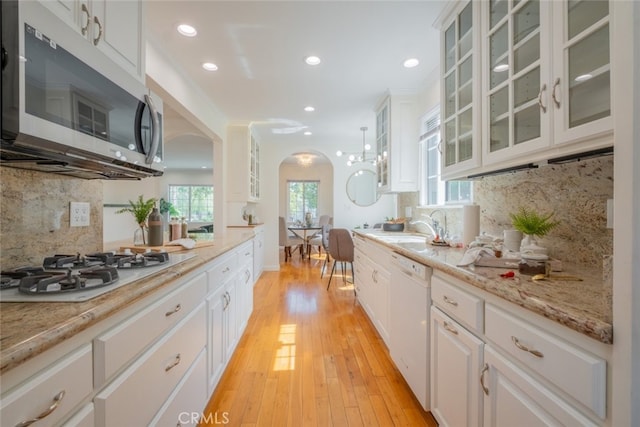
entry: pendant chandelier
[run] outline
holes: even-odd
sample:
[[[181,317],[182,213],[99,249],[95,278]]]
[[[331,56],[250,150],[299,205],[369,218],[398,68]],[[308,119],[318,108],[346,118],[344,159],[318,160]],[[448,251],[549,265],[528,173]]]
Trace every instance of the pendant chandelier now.
[[[363,134],[362,148],[362,152],[344,152],[340,150],[337,151],[336,154],[339,158],[344,155],[348,157],[347,165],[351,166],[357,163],[368,163],[375,166],[377,160],[375,153],[371,152],[371,145],[365,143],[365,134],[368,129],[369,128],[365,126],[360,128]]]

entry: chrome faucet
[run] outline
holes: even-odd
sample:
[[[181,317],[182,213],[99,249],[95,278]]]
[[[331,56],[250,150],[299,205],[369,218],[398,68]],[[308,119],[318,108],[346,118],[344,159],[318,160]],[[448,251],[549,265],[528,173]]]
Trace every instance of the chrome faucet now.
[[[438,234],[434,228],[431,224],[425,221],[419,220],[414,221],[410,222],[411,225],[418,225],[418,224],[426,226],[434,237],[435,238]]]
[[[433,227],[437,232],[435,235],[439,236],[441,240],[445,241],[445,238],[448,234],[447,224],[447,220],[445,212],[439,209],[435,209],[427,216],[431,219]],[[442,216],[444,224],[444,227],[441,227],[439,222],[433,217],[435,213],[440,213]]]

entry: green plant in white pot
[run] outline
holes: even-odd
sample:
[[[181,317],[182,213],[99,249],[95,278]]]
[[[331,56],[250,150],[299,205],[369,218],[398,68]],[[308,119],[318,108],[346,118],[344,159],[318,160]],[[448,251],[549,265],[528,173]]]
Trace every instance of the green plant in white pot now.
[[[536,238],[540,238],[546,235],[561,222],[553,220],[554,213],[545,214],[541,214],[525,207],[520,207],[517,212],[509,214],[514,228],[522,232],[524,236],[521,246],[521,252],[526,249],[534,252],[544,249],[537,245]]]
[[[139,232],[137,229],[136,234],[141,234],[143,245],[146,245],[145,229],[147,224],[147,219],[153,208],[157,200],[154,197],[145,201],[142,195],[140,195],[136,202],[129,200],[130,207],[124,208],[115,212],[118,214],[128,212],[133,215],[139,227]],[[137,239],[134,234],[134,245]]]

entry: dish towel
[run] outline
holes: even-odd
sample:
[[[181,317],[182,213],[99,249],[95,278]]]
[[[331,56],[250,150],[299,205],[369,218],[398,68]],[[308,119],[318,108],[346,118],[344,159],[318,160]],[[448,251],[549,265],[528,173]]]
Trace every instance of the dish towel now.
[[[170,246],[181,246],[185,248],[186,249],[191,249],[195,247],[197,242],[193,239],[189,238],[180,238],[182,239],[177,239],[169,242],[165,245]]]
[[[493,250],[488,248],[482,247],[476,247],[472,248],[469,248],[465,253],[460,261],[456,266],[468,266],[475,263],[478,260],[485,254],[487,255],[494,256]]]

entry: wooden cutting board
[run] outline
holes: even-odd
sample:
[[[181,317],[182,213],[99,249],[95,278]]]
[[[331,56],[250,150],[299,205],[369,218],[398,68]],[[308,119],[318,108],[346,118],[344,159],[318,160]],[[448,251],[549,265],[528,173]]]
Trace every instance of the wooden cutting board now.
[[[128,249],[136,253],[140,253],[144,252],[148,249],[155,251],[161,251],[163,250],[169,253],[174,252],[182,251],[187,249],[181,246],[168,245],[160,246],[136,246],[133,245],[129,246],[121,246],[120,249],[122,251]],[[214,241],[197,241],[194,249],[203,247],[212,246],[214,245]]]

